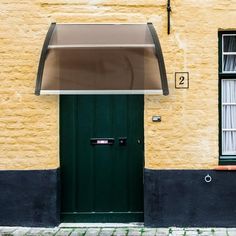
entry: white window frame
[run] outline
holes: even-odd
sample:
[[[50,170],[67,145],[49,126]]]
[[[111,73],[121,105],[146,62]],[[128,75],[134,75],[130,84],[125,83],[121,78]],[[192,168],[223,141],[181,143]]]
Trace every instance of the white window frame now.
[[[224,56],[227,55],[231,55],[236,56],[236,51],[234,52],[224,52],[224,37],[233,36],[235,36],[236,38],[236,33],[234,34],[222,34],[222,50],[221,54],[222,52],[221,56],[222,54],[221,58],[222,66],[221,70],[222,68],[222,73],[236,73],[236,69],[235,71],[224,71]]]
[[[232,164],[236,164],[236,150],[233,152],[224,152],[223,154],[223,133],[227,130],[232,131],[236,131],[236,127],[235,129],[223,129],[223,107],[228,105],[232,106],[236,106],[236,102],[231,103],[227,102],[228,103],[223,103],[223,81],[227,80],[232,81],[232,80],[236,81],[236,69],[233,71],[224,71],[224,56],[227,55],[232,55],[236,57],[236,51],[234,52],[224,52],[224,37],[235,36],[236,38],[236,30],[235,33],[231,31],[232,32],[227,33],[227,31],[223,31],[225,32],[218,32],[220,33],[219,37],[221,44],[219,44],[219,49],[221,49],[219,55],[219,63],[220,61],[221,65],[219,68],[219,82],[220,90],[219,88],[220,97],[219,102],[220,122],[219,138],[220,142],[219,141],[220,147],[220,160],[219,164],[226,163],[226,162],[220,162],[223,161],[227,161],[227,164],[229,163]]]
[[[222,154],[221,158],[224,159],[232,159],[232,156],[235,156],[236,158],[236,149],[235,152],[231,152],[223,153],[223,133],[229,131],[236,131],[236,128],[229,129],[223,128],[223,111],[224,111],[223,107],[226,106],[236,106],[236,102],[226,102],[228,103],[223,102],[222,96],[223,94],[223,81],[236,81],[236,77],[235,79],[231,78],[233,79],[221,79],[221,105],[220,103],[221,107],[221,141],[222,139],[221,144],[221,151],[222,149],[221,154]]]

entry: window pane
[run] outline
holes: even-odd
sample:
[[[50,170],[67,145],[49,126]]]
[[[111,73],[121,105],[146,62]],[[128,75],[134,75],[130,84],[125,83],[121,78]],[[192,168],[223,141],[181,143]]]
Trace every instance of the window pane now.
[[[235,155],[236,153],[236,129],[236,117],[236,80],[234,79],[225,79],[223,80],[222,81],[222,128],[222,154],[225,155]]]
[[[223,131],[222,138],[222,154],[225,155],[235,155],[236,153],[236,132],[234,131]]]
[[[223,80],[222,81],[222,102],[225,103],[236,103],[236,80],[234,79],[225,79]]]
[[[224,55],[223,67],[223,71],[234,72],[236,72],[236,55]]]
[[[224,52],[236,52],[236,36],[229,36],[225,35],[223,38]]]
[[[224,107],[223,105],[222,118],[222,125],[223,129],[236,129],[236,105],[225,105]]]

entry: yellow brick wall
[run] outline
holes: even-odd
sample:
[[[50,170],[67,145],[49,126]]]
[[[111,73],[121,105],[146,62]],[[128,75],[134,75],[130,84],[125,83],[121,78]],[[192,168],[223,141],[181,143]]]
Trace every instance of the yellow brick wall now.
[[[167,36],[166,0],[122,0],[118,1],[112,0],[47,0],[0,0],[0,169],[44,169],[55,168],[59,166],[58,105],[58,96],[34,96],[35,80],[40,53],[45,35],[51,22],[146,22],[150,21],[154,23],[159,35],[165,59],[170,87],[170,95],[166,97],[150,95],[145,97],[145,165],[149,168],[161,168],[170,169],[177,168],[184,169],[212,168],[217,165],[218,159],[218,67],[217,32],[219,28],[228,29],[236,29],[236,1],[231,0],[198,0],[178,0],[172,1],[171,27],[171,34]],[[174,85],[174,75],[175,71],[188,71],[190,75],[190,90],[175,90]],[[151,123],[152,115],[162,115],[162,123]]]
[[[146,96],[145,103],[145,135],[146,139],[145,152],[146,167],[150,168],[165,169],[211,169],[218,165],[218,60],[218,40],[217,35],[218,29],[236,29],[236,1],[222,1],[214,0],[206,1],[183,0],[179,1],[172,1],[172,31],[170,35],[165,34],[166,29],[158,27],[158,22],[155,22],[159,31],[166,64],[170,89],[170,97]],[[176,90],[174,84],[174,73],[177,71],[188,71],[190,74],[190,88],[187,90]],[[162,115],[162,123],[151,123],[151,117],[155,114]]]

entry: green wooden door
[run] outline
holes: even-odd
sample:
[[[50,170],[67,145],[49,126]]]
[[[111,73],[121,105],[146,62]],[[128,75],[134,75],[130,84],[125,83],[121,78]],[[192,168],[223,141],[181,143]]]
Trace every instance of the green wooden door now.
[[[61,180],[62,184],[61,191],[61,218],[62,222],[133,222],[143,221],[143,186],[144,142],[143,111],[144,107],[143,95],[85,95],[73,96],[68,95],[64,96],[60,96],[60,148],[61,170]],[[114,144],[107,144],[108,137],[110,142],[114,138]],[[92,145],[92,141],[96,143]]]

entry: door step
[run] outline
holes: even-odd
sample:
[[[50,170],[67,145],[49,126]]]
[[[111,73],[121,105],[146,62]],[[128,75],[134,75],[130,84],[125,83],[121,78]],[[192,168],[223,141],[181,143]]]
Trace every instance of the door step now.
[[[144,224],[141,222],[132,222],[130,223],[62,223],[58,226],[61,228],[124,228],[128,227],[132,228],[139,227],[144,227]]]

